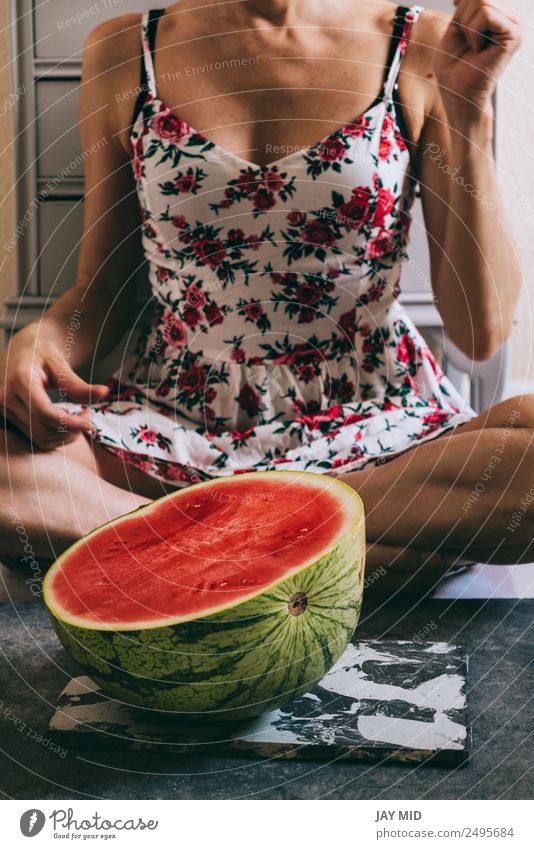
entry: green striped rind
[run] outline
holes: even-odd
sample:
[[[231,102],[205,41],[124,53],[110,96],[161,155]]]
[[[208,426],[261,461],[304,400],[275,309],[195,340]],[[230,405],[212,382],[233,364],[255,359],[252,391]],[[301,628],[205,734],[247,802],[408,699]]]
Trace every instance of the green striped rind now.
[[[162,710],[199,715],[216,712],[220,718],[251,716],[278,706],[307,691],[317,683],[338,659],[351,639],[360,612],[365,554],[364,516],[361,512],[355,519],[356,525],[335,548],[312,564],[262,593],[229,609],[198,619],[160,627],[118,632],[79,627],[60,620],[50,611],[57,634],[72,657],[83,666],[105,692],[125,702]],[[294,593],[306,593],[308,606],[298,617],[290,613],[288,605]]]

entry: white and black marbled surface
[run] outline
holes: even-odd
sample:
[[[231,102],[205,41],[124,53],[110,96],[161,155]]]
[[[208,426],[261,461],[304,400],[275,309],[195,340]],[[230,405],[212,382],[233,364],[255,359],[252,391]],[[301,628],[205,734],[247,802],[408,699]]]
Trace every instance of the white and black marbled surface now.
[[[185,753],[256,755],[262,757],[375,759],[413,762],[428,760],[456,764],[466,760],[469,752],[470,736],[467,715],[467,658],[464,649],[445,643],[421,643],[405,641],[362,641],[348,647],[341,659],[313,691],[281,708],[240,724],[195,724],[186,726],[181,722],[160,718],[156,712],[132,708],[103,696],[96,685],[87,677],[72,678],[61,694],[49,727],[54,739],[72,747],[147,749]]]

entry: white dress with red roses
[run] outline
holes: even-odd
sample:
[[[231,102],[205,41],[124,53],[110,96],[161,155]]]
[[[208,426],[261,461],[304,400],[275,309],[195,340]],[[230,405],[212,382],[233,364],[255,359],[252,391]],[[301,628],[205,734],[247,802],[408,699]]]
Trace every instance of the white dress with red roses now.
[[[159,9],[143,15],[143,50],[147,92],[131,132],[132,158],[142,218],[142,240],[149,267],[154,315],[128,368],[110,380],[111,393],[107,401],[90,405],[98,442],[149,474],[179,486],[213,477],[255,470],[292,469],[339,475],[393,456],[438,435],[474,415],[443,374],[399,300],[401,268],[406,256],[414,183],[395,99],[395,84],[410,32],[421,9],[399,7],[383,89],[364,114],[312,145],[261,167],[222,148],[175,115],[157,95],[152,52]]]

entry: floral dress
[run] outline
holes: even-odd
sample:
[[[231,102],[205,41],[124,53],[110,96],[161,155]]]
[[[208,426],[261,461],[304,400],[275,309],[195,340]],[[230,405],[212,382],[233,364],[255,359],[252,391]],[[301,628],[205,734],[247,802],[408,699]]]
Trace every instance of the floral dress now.
[[[415,183],[394,89],[409,36],[422,8],[398,7],[382,92],[362,115],[312,145],[261,167],[228,151],[179,118],[157,95],[153,61],[156,29],[161,10],[146,12],[142,20],[144,86],[131,133],[131,155],[142,219],[142,242],[149,269],[153,314],[130,361],[110,381],[111,392],[106,401],[90,404],[96,441],[150,475],[181,486],[214,477],[258,470],[288,469],[340,475],[394,456],[472,418],[474,414],[451,385],[399,301],[401,269],[407,257],[408,234]],[[75,413],[84,405],[62,404]]]

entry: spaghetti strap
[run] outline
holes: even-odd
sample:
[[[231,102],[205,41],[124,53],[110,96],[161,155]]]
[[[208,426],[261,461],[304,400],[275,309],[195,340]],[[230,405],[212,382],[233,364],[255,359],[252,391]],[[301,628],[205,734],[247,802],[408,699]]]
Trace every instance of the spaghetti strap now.
[[[146,75],[147,87],[148,92],[154,97],[157,97],[154,63],[155,40],[158,22],[164,10],[162,9],[152,9],[142,14],[142,61]]]
[[[410,7],[401,5],[397,7],[389,54],[386,66],[384,89],[384,96],[386,100],[392,99],[394,92],[397,87],[398,77],[403,57],[404,57],[413,26],[417,21],[422,11],[422,6],[412,6]]]
[[[135,122],[139,114],[148,95],[154,99],[157,95],[154,62],[155,39],[158,21],[163,13],[164,9],[153,9],[143,12],[141,19],[141,64],[139,92],[136,101],[131,122],[132,126]]]

